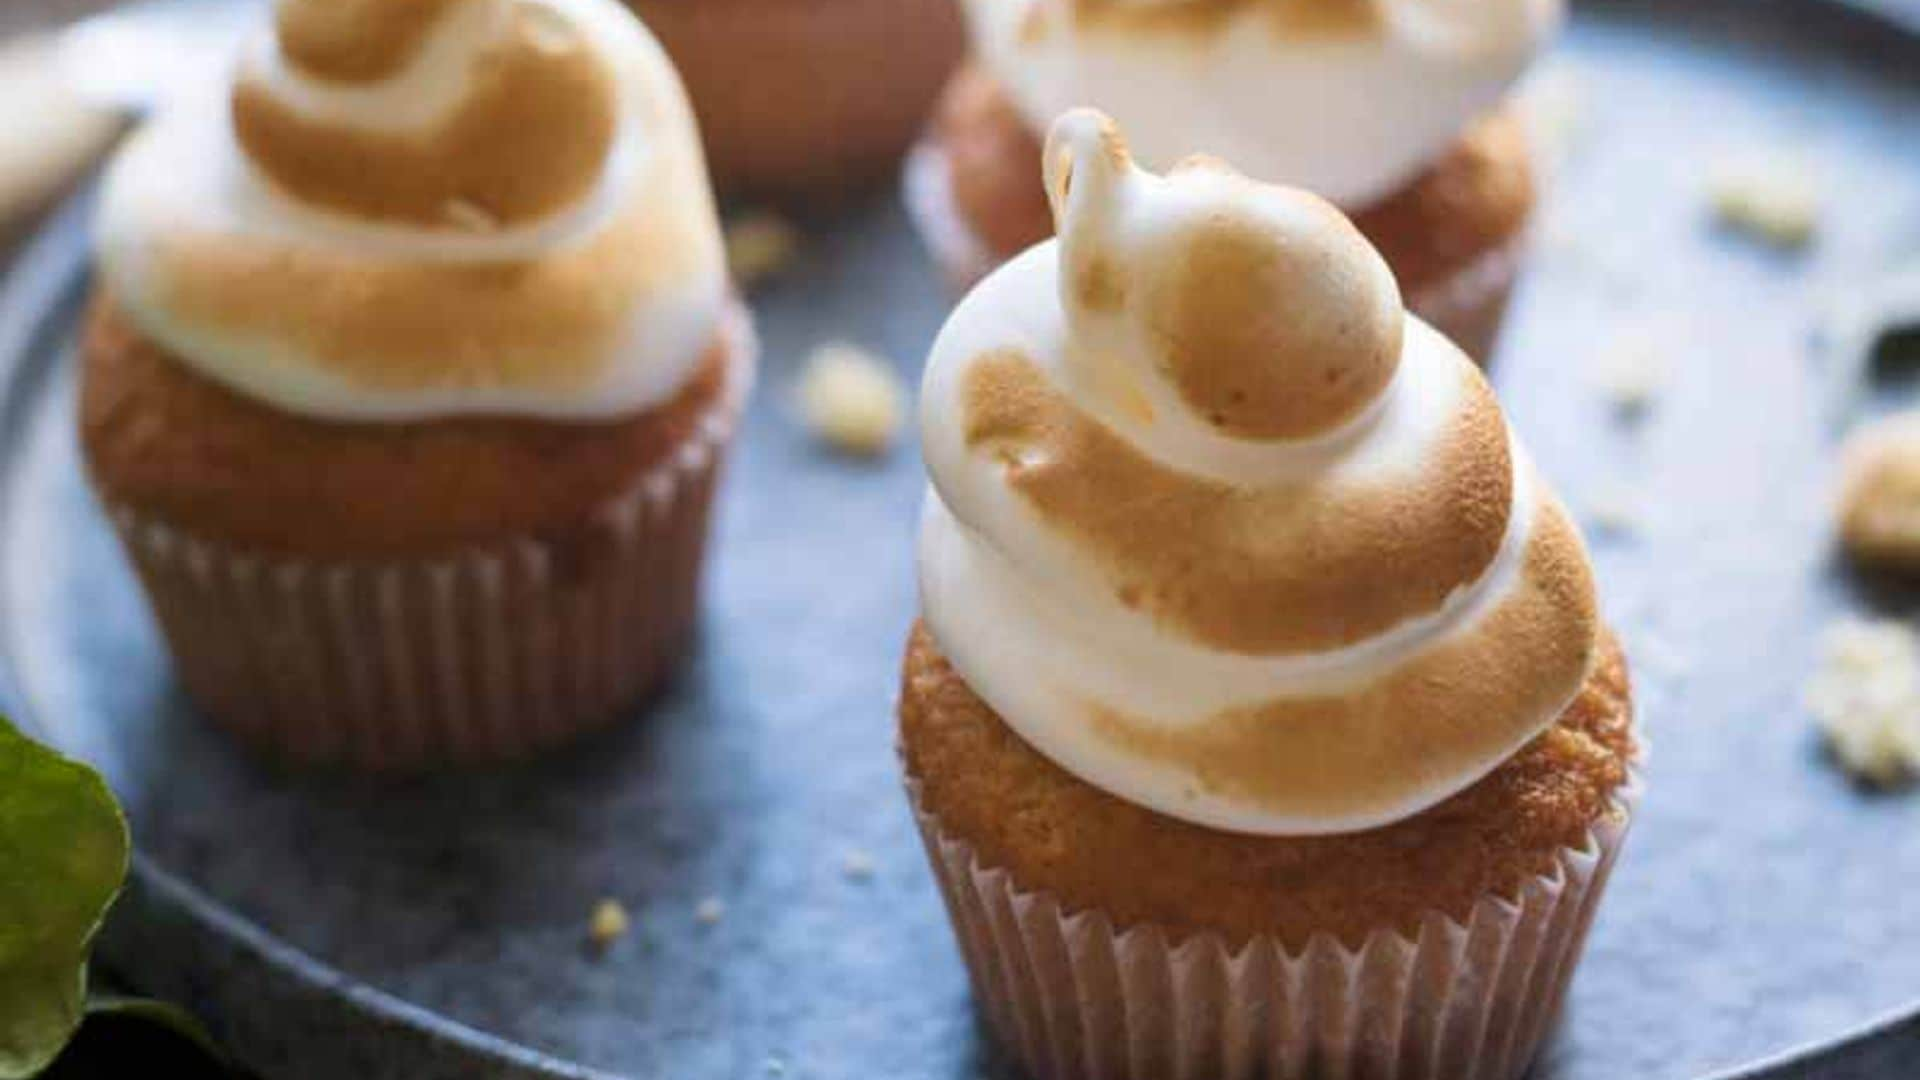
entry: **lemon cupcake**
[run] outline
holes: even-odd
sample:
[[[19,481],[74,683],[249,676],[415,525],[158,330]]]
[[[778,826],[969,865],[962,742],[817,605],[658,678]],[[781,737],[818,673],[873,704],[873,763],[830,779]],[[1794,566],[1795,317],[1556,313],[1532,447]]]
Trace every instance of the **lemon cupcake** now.
[[[1486,382],[1464,353],[1404,308],[1388,265],[1333,206],[1296,190],[1254,184],[1216,163],[1194,160],[1162,178],[1137,169],[1105,118],[1082,109],[1056,126],[1044,159],[1060,234],[997,270],[961,303],[931,351],[921,417],[932,484],[920,544],[922,615],[906,656],[899,733],[909,792],[983,1012],[996,1038],[1035,1077],[1520,1076],[1562,998],[1629,818],[1636,746],[1625,662],[1599,617],[1586,551],[1567,514],[1518,447]]]
[[[382,767],[513,756],[609,722],[662,684],[689,638],[715,478],[753,376],[751,330],[727,283],[719,231],[689,108],[667,57],[617,0],[283,0],[221,89],[169,109],[133,138],[107,174],[98,224],[99,283],[82,348],[80,435],[91,479],[144,583],[186,691],[211,718],[248,742],[298,758]]]
[[[1527,137],[1507,91],[1562,20],[1562,0],[1500,0],[1439,6],[1398,0],[1143,0],[965,0],[976,58],[952,82],[908,171],[908,202],[948,274],[963,284],[1051,233],[1051,222],[1037,181],[1041,131],[1068,107],[1094,105],[1116,116],[1146,165],[1167,169],[1195,150],[1220,155],[1254,178],[1304,187],[1340,205],[1392,266],[1411,308],[1482,361],[1491,352],[1517,272],[1536,191]]]
[[[669,51],[686,80],[698,116],[715,181],[723,193],[785,201],[833,201],[894,179],[900,162],[922,128],[942,87],[964,53],[964,28],[954,0],[629,0]]]

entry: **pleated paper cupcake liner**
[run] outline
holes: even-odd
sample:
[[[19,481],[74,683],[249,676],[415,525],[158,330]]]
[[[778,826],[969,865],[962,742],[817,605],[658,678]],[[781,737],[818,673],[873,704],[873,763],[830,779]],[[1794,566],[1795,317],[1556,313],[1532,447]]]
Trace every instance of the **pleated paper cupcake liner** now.
[[[1422,917],[1416,937],[1389,929],[1376,930],[1357,951],[1324,934],[1295,951],[1276,938],[1256,938],[1238,947],[1212,933],[1183,933],[1155,924],[1119,926],[1098,910],[1073,911],[1048,892],[1025,888],[1005,870],[985,865],[966,841],[948,832],[921,802],[917,783],[909,779],[909,796],[987,1026],[1003,1051],[1035,1080],[1231,1080],[1312,1077],[1327,1080],[1502,1080],[1522,1076],[1536,1054],[1564,997],[1599,899],[1625,837],[1640,786],[1637,774],[1615,794],[1614,805],[1580,846],[1559,851],[1552,872],[1527,880],[1512,898],[1489,894],[1461,921],[1436,911]]]
[[[1002,262],[961,216],[954,198],[950,168],[945,153],[929,139],[923,139],[910,150],[903,171],[903,201],[910,218],[927,249],[956,293],[964,293]]]
[[[187,695],[216,723],[247,745],[303,763],[346,763],[374,771],[515,758],[608,724],[666,681],[686,643],[695,618],[710,509],[719,471],[753,379],[756,347],[743,312],[729,324],[730,388],[678,450],[592,516],[589,544],[563,545],[524,535],[432,559],[323,563],[238,550],[189,535],[133,507],[108,502],[108,514],[147,592]]]
[[[674,58],[697,113],[715,183],[722,193],[794,198],[826,196],[890,179],[965,49],[964,29],[957,5],[948,0],[627,0]]]
[[[1485,253],[1444,280],[1407,294],[1406,306],[1446,335],[1483,366],[1492,355],[1527,248],[1524,235]],[[930,253],[956,292],[965,292],[1003,262],[962,218],[954,200],[948,161],[938,146],[924,139],[909,153],[903,176],[903,199],[910,217]]]

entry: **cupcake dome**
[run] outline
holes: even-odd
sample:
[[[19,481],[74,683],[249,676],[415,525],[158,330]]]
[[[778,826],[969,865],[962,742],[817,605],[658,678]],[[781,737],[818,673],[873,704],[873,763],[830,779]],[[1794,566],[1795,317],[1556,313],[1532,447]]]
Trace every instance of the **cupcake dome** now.
[[[1469,123],[1496,105],[1558,26],[1564,12],[1564,0],[1489,0],[1441,4],[1418,0],[965,0],[976,52],[1036,132],[1044,132],[1054,117],[1075,106],[1092,104],[1113,115],[1149,167],[1167,169],[1198,147],[1219,155],[1256,179],[1301,186],[1352,210],[1370,204],[1401,188],[1442,155]]]
[[[968,684],[1032,746],[1090,784],[1170,816],[1225,830],[1281,835],[1347,832],[1408,817],[1468,787],[1548,727],[1580,690],[1594,662],[1599,631],[1591,574],[1577,533],[1518,448],[1486,383],[1465,355],[1404,309],[1387,267],[1337,210],[1299,191],[1256,184],[1207,159],[1188,160],[1162,179],[1135,168],[1115,128],[1084,110],[1058,123],[1044,158],[1060,241],[1031,250],[992,276],[960,306],[932,349],[921,416],[932,483],[922,538],[922,592],[926,625]]]

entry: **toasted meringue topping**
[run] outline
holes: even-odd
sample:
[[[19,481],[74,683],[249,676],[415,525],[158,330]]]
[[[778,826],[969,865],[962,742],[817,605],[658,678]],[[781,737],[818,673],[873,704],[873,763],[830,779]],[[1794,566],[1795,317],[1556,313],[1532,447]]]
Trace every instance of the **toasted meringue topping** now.
[[[1488,386],[1458,349],[1406,312],[1381,258],[1336,210],[1307,193],[1253,183],[1215,162],[1186,165],[1161,178],[1136,169],[1111,122],[1083,109],[1057,123],[1045,154],[1059,237],[1009,263],[964,300],[936,342],[927,372],[922,421],[932,486],[922,538],[922,591],[927,623],[970,685],[1034,746],[1091,783],[1168,814],[1219,828],[1266,833],[1324,833],[1370,827],[1417,812],[1470,784],[1550,724],[1587,677],[1598,629],[1590,572],[1578,534],[1516,446]]]
[[[492,412],[590,420],[631,412],[672,395],[711,340],[726,296],[724,257],[691,114],[678,79],[658,45],[616,0],[281,0],[272,23],[246,48],[223,102],[191,96],[159,117],[125,151],[108,178],[99,239],[108,285],[145,331],[213,379],[292,411],[342,419],[395,420]]]
[[[231,92],[233,121],[241,145],[256,167],[294,197],[322,208],[377,220],[435,226],[500,228],[547,216],[583,197],[598,179],[611,153],[619,121],[619,91],[607,64],[582,37],[582,28],[541,4],[499,0],[350,2],[336,15],[318,17],[300,14],[317,6],[330,9],[335,0],[290,0],[279,9],[277,48],[251,58]],[[442,109],[417,123],[394,127],[340,106],[353,94],[380,95],[382,86],[402,78],[407,65],[388,67],[397,60],[440,69],[450,89]],[[376,72],[376,76],[344,80],[348,70]],[[457,54],[435,65],[434,51]]]
[[[414,59],[441,18],[467,0],[285,0],[275,10],[275,32],[287,62],[313,78],[348,83],[378,82],[399,73]]]
[[[1069,107],[1092,104],[1115,115],[1148,165],[1167,169],[1197,146],[1219,154],[1253,177],[1304,186],[1352,210],[1386,197],[1438,157],[1472,120],[1494,106],[1560,23],[1565,0],[966,0],[976,50],[1037,131]]]

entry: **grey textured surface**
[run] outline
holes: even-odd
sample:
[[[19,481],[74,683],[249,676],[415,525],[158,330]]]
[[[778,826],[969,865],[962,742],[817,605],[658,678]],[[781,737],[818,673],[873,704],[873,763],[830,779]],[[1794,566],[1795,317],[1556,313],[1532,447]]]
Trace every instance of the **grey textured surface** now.
[[[891,203],[814,225],[803,263],[756,298],[767,343],[765,382],[730,482],[699,651],[672,694],[634,727],[528,769],[383,785],[280,774],[247,759],[196,723],[172,686],[139,597],[78,475],[64,357],[83,266],[81,208],[57,225],[3,301],[39,322],[0,398],[0,680],[47,737],[102,764],[127,804],[143,854],[142,878],[107,943],[106,958],[135,981],[204,1008],[227,1037],[275,1076],[541,1075],[538,1053],[637,1077],[789,1076],[971,1079],[994,1068],[976,1041],[963,977],[897,785],[890,715],[899,645],[912,614],[911,531],[923,481],[910,447],[880,466],[844,463],[811,447],[788,400],[805,349],[834,336],[882,347],[911,375],[948,303]],[[1920,797],[1864,794],[1826,764],[1797,699],[1821,623],[1847,606],[1909,607],[1915,598],[1857,589],[1830,561],[1825,510],[1837,427],[1829,376],[1807,358],[1817,299],[1920,247],[1920,47],[1873,25],[1782,0],[1610,4],[1584,11],[1556,64],[1575,75],[1582,118],[1495,375],[1521,434],[1577,511],[1622,488],[1648,508],[1640,530],[1593,540],[1611,615],[1628,636],[1653,749],[1649,792],[1542,1077],[1683,1077],[1715,1072],[1827,1038],[1920,1000]],[[1701,178],[1721,153],[1787,142],[1819,158],[1835,192],[1820,247],[1800,259],[1767,252],[1705,224]],[[1624,421],[1589,384],[1594,353],[1641,326],[1671,358],[1671,383],[1646,417]],[[1871,1077],[1910,1074],[1918,1039],[1896,1033],[1817,1075]],[[586,914],[602,895],[626,902],[637,930],[600,958],[582,947]],[[727,905],[716,926],[695,917],[707,896]],[[862,854],[876,863],[870,879],[846,870]]]
[[[0,36],[17,32],[42,29],[104,10],[118,5],[121,0],[10,0],[0,7]]]

